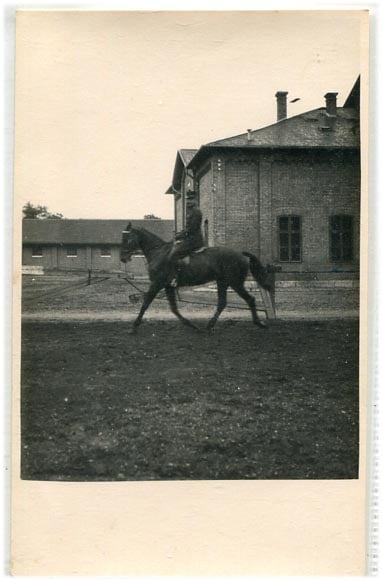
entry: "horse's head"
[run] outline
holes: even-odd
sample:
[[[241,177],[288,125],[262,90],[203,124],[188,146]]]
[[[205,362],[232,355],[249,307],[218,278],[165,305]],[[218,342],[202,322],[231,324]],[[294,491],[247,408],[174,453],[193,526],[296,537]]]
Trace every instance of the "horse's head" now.
[[[122,233],[122,242],[120,252],[120,260],[124,263],[131,259],[132,254],[136,252],[140,247],[139,236],[137,231],[133,229],[130,221],[125,230]]]

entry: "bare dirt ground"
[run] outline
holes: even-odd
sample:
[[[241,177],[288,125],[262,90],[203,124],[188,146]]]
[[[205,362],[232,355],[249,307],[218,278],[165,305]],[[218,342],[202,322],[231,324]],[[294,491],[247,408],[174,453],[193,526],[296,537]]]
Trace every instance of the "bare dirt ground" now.
[[[153,320],[145,323],[137,336],[128,335],[125,322],[24,322],[23,329],[22,391],[22,476],[28,479],[71,480],[238,479],[298,478],[357,478],[358,433],[357,323],[352,321],[292,322],[274,322],[267,331],[256,328],[248,321],[224,321],[212,335],[187,330],[176,321]]]
[[[22,328],[22,478],[29,479],[78,481],[203,479],[356,478],[358,468],[358,322],[354,320],[275,320],[265,330],[252,326],[248,310],[231,309],[220,320],[213,335],[185,328],[171,315],[164,301],[156,300],[137,336],[127,333],[141,305],[135,299],[136,290],[120,279],[84,286],[82,277],[25,277],[23,293],[24,320]],[[181,310],[203,328],[214,309],[215,294],[197,294],[197,301],[208,301],[212,305],[181,303]],[[240,303],[230,295],[230,304],[237,307]],[[182,292],[182,296],[196,298]]]
[[[141,291],[146,291],[148,284],[147,280],[131,280],[132,284],[122,277],[99,273],[93,276],[91,285],[87,286],[87,274],[83,273],[76,275],[65,275],[23,276],[23,294],[22,311],[25,320],[131,320],[136,317],[140,307]],[[217,294],[209,288],[201,287],[195,289],[179,288],[179,307],[182,313],[191,318],[198,316],[207,319],[212,316],[216,306]],[[327,309],[321,310],[313,304],[307,307],[290,309],[276,305],[279,319],[302,319],[311,320],[335,318],[354,318],[357,314],[356,309]],[[246,304],[233,292],[228,291],[228,305],[221,319],[250,319],[250,314]],[[163,292],[154,301],[145,315],[146,319],[173,318]],[[260,293],[249,286],[249,290],[256,297],[260,318],[266,318]]]
[[[86,274],[74,275],[24,276],[23,281],[23,314],[28,318],[63,318],[67,316],[71,318],[78,318],[101,317],[105,319],[119,317],[134,319],[140,309],[141,291],[147,291],[149,281],[132,279],[129,283],[122,277],[113,276],[107,279],[107,275],[100,274],[92,277],[92,283],[88,287]],[[182,311],[192,316],[200,312],[208,316],[212,316],[216,305],[217,293],[200,287],[196,290],[183,288],[179,290],[180,306]],[[168,314],[172,317],[164,292],[161,292],[152,304],[147,314],[148,318],[154,315],[166,316]],[[250,316],[247,306],[235,293],[230,292],[228,313],[233,312],[238,315]],[[260,310],[263,304],[259,304]]]

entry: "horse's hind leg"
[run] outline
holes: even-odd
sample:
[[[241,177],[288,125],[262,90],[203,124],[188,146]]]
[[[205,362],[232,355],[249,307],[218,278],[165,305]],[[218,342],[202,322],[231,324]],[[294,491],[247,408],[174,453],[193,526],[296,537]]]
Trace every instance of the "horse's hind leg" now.
[[[210,331],[214,327],[221,313],[227,305],[227,284],[224,282],[217,281],[218,301],[216,310],[213,316],[208,323],[207,327]]]
[[[176,300],[175,288],[171,286],[166,286],[165,290],[166,294],[171,310],[180,321],[187,326],[199,330],[198,327],[186,318],[179,312]]]
[[[236,292],[248,305],[251,311],[253,323],[261,327],[266,327],[266,324],[258,317],[255,298],[245,289],[243,284],[239,285],[231,285]]]

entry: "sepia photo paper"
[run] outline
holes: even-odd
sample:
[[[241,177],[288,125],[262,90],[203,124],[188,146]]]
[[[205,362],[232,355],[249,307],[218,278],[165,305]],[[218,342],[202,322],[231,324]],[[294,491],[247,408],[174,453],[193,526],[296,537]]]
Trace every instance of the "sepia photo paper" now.
[[[15,66],[13,411],[12,432],[12,574],[19,575],[355,576],[366,575],[367,311],[368,100],[369,16],[368,10],[126,11],[107,10],[21,9],[16,11]]]

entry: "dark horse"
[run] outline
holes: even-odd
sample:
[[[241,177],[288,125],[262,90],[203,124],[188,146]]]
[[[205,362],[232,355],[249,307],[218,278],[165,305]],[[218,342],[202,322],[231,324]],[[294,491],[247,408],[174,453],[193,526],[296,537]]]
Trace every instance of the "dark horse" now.
[[[267,271],[253,254],[245,252],[240,252],[224,247],[210,247],[200,253],[191,255],[189,265],[181,261],[178,276],[178,286],[193,286],[216,281],[218,294],[218,302],[216,311],[207,326],[211,330],[227,303],[227,290],[230,286],[248,305],[252,314],[253,322],[263,328],[265,324],[259,319],[256,309],[255,299],[247,291],[243,286],[249,271],[257,282],[266,290],[270,290]],[[120,258],[122,262],[128,261],[134,252],[141,249],[147,260],[151,284],[145,296],[140,312],[133,325],[134,332],[140,324],[145,312],[160,290],[164,288],[172,312],[186,325],[196,328],[189,320],[182,316],[178,310],[175,290],[170,284],[170,270],[168,258],[173,242],[165,242],[159,237],[143,228],[132,228],[130,222],[122,234],[122,244],[120,252]]]

